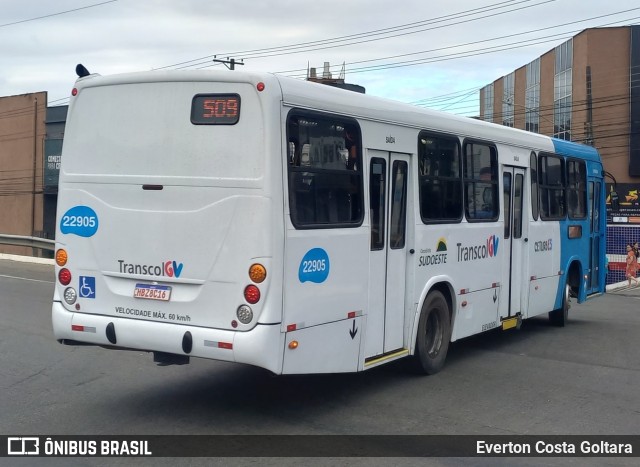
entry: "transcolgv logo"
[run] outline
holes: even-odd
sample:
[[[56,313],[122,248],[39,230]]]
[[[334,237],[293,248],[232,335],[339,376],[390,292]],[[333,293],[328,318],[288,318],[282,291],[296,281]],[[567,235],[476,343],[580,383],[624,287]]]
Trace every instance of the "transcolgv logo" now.
[[[183,269],[183,263],[179,263],[174,260],[165,261],[157,265],[147,265],[143,264],[127,263],[123,260],[118,260],[119,268],[119,272],[126,274],[146,275],[157,276],[174,277],[179,278]]]
[[[457,261],[462,262],[478,260],[489,258],[496,257],[498,253],[499,240],[499,236],[492,235],[487,239],[485,243],[480,245],[464,246],[460,243],[457,244]]]

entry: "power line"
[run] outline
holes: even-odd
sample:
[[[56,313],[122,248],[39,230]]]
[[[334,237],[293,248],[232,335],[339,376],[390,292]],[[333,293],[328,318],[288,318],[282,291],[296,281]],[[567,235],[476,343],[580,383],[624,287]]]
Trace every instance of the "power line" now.
[[[24,23],[38,20],[48,18],[65,14],[78,11],[95,7],[111,3],[118,1],[119,0],[109,0],[103,2],[86,6],[54,13],[32,18],[22,20],[4,24],[0,24],[0,27],[6,27]]]
[[[454,23],[420,29],[413,31],[389,35],[385,37],[375,37],[393,32],[456,19],[462,17],[479,14],[496,9],[505,8],[522,3],[527,3],[533,0],[523,0],[511,5],[495,6],[510,2],[501,2],[483,7],[451,14],[418,22],[405,24],[388,28],[374,30],[340,37],[262,49],[220,53],[214,55],[228,56],[238,56],[244,59],[250,59],[264,58],[347,46],[409,35],[421,32],[452,26],[512,12],[552,2],[556,0],[545,0],[533,5],[523,6],[510,10],[495,13]],[[158,70],[183,65],[179,69],[208,64],[211,66],[209,60],[214,54],[155,69]],[[484,9],[485,11],[476,12]]]
[[[552,26],[501,36],[444,47],[433,49],[391,56],[373,59],[345,63],[351,65],[403,57],[412,55],[416,55],[461,47],[466,47],[472,45],[504,39],[517,36],[526,35],[551,29],[554,29],[585,22],[626,13],[633,11],[640,10],[640,8],[632,8],[634,9],[623,10],[618,12],[596,16],[580,20],[559,24]],[[604,23],[595,27],[599,27],[610,26],[622,22],[626,22],[638,19],[637,17],[614,21],[610,23]],[[549,38],[561,35],[573,34],[582,30],[573,30],[548,36],[544,36],[533,39],[535,40]],[[298,69],[294,70],[275,72],[281,74],[306,71],[306,69]],[[511,42],[507,44],[516,44],[522,42]],[[493,47],[500,47],[499,44]]]
[[[471,51],[449,54],[438,57],[426,58],[388,64],[383,64],[353,69],[348,72],[352,73],[360,73],[412,66],[448,60],[471,57],[479,55],[512,49],[515,47],[506,48],[506,44],[479,49],[475,52]],[[593,20],[634,11],[640,8],[635,8],[598,16],[544,28],[537,29],[509,35],[430,50],[398,55],[394,56],[348,63],[347,65],[361,63],[383,60],[405,56],[414,55],[453,48],[461,47],[537,32],[550,29]],[[213,65],[208,62],[192,63],[205,58],[213,57],[213,55],[204,57],[167,66],[155,69],[158,70],[184,64],[190,64],[176,69],[187,68],[205,63],[209,64],[203,68],[207,68]],[[566,37],[566,35],[576,31],[560,33],[549,36],[543,36],[543,38],[555,38],[533,43],[529,41],[513,42],[509,44],[521,44],[524,42],[528,42],[527,45],[538,45],[542,43],[558,40],[560,36]],[[393,26],[395,27],[372,31],[365,33],[360,33],[349,36],[340,36],[343,38],[348,38],[356,36],[364,37],[368,34],[391,29],[395,29],[407,26],[407,25]],[[282,46],[269,49],[253,49],[256,51],[265,51],[277,49],[286,49],[286,47],[297,47],[304,44],[314,44],[321,43],[324,41],[315,41],[311,42],[296,44],[292,46]],[[622,22],[627,22],[638,18],[625,19],[601,25],[599,27],[605,26]],[[52,102],[62,102],[70,99],[68,97],[58,99]],[[503,4],[501,3],[481,7],[485,9]],[[452,17],[456,15],[460,15],[466,12],[461,12],[446,16]],[[289,70],[289,72],[300,71],[307,71],[303,69]],[[375,40],[381,40],[396,36],[383,37]],[[424,21],[407,24],[412,25],[426,22]],[[325,42],[335,40],[340,38],[326,39]],[[304,77],[301,75],[294,75],[291,77]],[[539,4],[526,6],[526,8],[539,5]],[[279,74],[289,73],[288,72],[275,72]],[[449,24],[441,27],[447,27],[454,24]],[[263,58],[261,55],[252,58]],[[467,11],[475,11],[482,8],[476,8],[478,9]],[[243,52],[237,52],[234,54],[240,54]],[[265,56],[276,56],[272,54]],[[353,44],[342,44],[344,45],[354,45]],[[485,17],[473,19],[483,19]]]

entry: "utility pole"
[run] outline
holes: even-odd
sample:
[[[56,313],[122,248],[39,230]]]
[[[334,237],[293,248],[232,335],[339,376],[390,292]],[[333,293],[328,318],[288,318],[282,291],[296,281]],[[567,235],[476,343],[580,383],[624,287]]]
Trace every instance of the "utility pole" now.
[[[215,55],[213,61],[216,62],[224,64],[229,70],[233,70],[235,69],[235,65],[244,65],[243,60],[244,59],[240,59],[240,61],[237,61],[233,58],[229,58],[228,56],[226,60],[221,59],[217,59],[217,58]]]

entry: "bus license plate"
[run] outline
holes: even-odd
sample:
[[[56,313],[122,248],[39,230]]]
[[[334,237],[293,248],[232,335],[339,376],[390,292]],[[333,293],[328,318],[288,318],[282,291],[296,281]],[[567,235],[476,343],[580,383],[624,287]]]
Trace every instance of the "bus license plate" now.
[[[138,298],[149,299],[154,300],[169,301],[171,293],[171,287],[169,286],[158,285],[148,284],[142,284],[138,283],[135,287],[133,297]]]

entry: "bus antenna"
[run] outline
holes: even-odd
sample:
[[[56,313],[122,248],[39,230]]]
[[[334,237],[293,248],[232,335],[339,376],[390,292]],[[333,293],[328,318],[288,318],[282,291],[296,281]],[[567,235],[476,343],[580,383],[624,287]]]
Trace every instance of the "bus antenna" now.
[[[79,78],[85,77],[90,75],[90,73],[85,66],[81,64],[77,64],[76,69],[76,74],[77,74]]]

